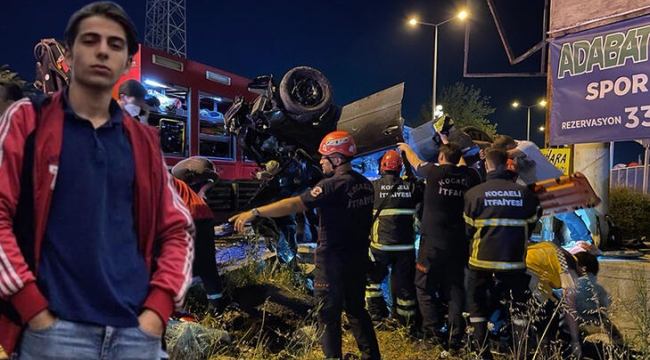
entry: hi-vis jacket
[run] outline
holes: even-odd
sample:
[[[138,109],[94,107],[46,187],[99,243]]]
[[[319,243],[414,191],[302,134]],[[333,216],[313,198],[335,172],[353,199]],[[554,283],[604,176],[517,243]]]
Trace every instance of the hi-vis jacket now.
[[[63,136],[64,112],[62,104],[62,92],[57,92],[41,107],[39,120],[30,101],[26,99],[18,101],[8,108],[0,121],[0,311],[0,343],[9,355],[13,352],[23,327],[38,313],[48,307],[48,301],[37,286],[38,267],[50,205],[56,182]],[[141,252],[149,269],[154,269],[154,261],[157,265],[150,275],[150,291],[142,307],[155,311],[165,322],[174,310],[182,306],[192,273],[194,227],[189,212],[176,192],[159,147],[158,134],[154,128],[142,124],[125,114],[124,131],[131,145],[135,162],[134,195],[134,211],[136,231],[138,239],[137,249]],[[154,258],[156,249],[160,254]]]
[[[464,215],[471,241],[469,264],[470,268],[481,270],[500,271],[522,270],[526,269],[526,243],[532,229],[541,214],[541,209],[538,197],[527,188],[511,181],[505,171],[493,171],[488,174],[488,181],[469,190],[465,195],[465,208]]]
[[[423,190],[421,185],[414,180],[404,180],[397,176],[385,174],[373,183],[375,194],[373,215],[375,214],[380,206],[382,207],[378,217],[373,224],[371,232],[371,247],[385,251],[401,251],[414,249],[415,234],[414,223],[416,216],[416,207],[423,199]]]

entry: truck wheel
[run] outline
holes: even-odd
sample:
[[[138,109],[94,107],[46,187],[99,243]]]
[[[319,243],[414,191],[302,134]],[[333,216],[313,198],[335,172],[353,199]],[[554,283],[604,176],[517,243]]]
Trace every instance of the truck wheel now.
[[[305,66],[301,66],[289,70],[282,79],[279,87],[280,97],[284,107],[290,117],[296,121],[303,122],[307,122],[320,116],[323,112],[327,110],[332,100],[332,92],[330,83],[324,75],[316,69]]]

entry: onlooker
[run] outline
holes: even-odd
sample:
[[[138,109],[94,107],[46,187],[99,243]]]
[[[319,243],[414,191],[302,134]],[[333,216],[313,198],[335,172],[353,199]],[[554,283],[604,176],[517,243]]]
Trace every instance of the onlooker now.
[[[9,82],[11,83],[0,84],[0,117],[4,113],[7,108],[16,101],[20,100],[23,96],[23,92],[21,88],[17,84]]]
[[[175,192],[157,141],[157,132],[127,116],[111,98],[112,89],[120,77],[128,72],[138,47],[134,25],[122,8],[110,1],[88,4],[72,15],[66,30],[66,62],[73,68],[70,86],[42,102],[39,118],[29,100],[15,102],[0,120],[0,126],[6,130],[0,140],[0,252],[2,256],[0,291],[3,300],[0,321],[0,343],[9,354],[18,350],[20,359],[70,359],[75,358],[160,359],[162,332],[174,308],[180,308],[190,281],[193,252],[193,228],[190,215]],[[22,333],[20,347],[15,347]]]
[[[415,271],[415,233],[414,222],[416,218],[416,209],[422,201],[423,193],[423,186],[415,179],[403,179],[399,176],[403,168],[403,162],[396,150],[389,150],[383,156],[380,162],[380,178],[373,182],[375,195],[374,202],[374,222],[371,234],[371,256],[373,264],[368,275],[369,282],[366,288],[366,300],[372,320],[377,323],[388,316],[388,307],[383,295],[381,284],[390,272],[394,279],[395,288],[391,289],[396,295],[393,305],[393,317],[405,326],[414,324],[416,312],[416,295],[414,283]]]
[[[147,94],[146,90],[142,84],[136,80],[132,79],[129,79],[120,84],[118,88],[118,104],[130,115],[144,124],[148,126],[149,106],[144,100]]]
[[[472,238],[470,251],[468,284],[469,294],[470,321],[474,328],[475,345],[480,357],[487,359],[492,359],[486,339],[487,335],[487,320],[494,309],[490,308],[490,297],[497,296],[511,301],[515,310],[511,317],[515,344],[524,336],[526,321],[522,313],[529,281],[525,264],[526,245],[531,225],[535,223],[541,213],[539,199],[526,187],[512,182],[512,176],[507,169],[507,154],[505,150],[495,149],[487,149],[485,153],[487,174],[487,181],[469,190],[465,195],[465,217],[468,233]],[[495,283],[501,283],[502,291],[497,294]]]
[[[465,303],[465,270],[468,260],[469,240],[467,236],[463,217],[464,193],[481,182],[480,175],[474,168],[456,165],[461,159],[461,149],[456,143],[450,142],[441,134],[444,143],[439,149],[438,164],[423,162],[407,144],[399,143],[399,149],[405,153],[409,162],[414,165],[419,174],[426,177],[422,222],[420,230],[421,237],[416,268],[415,282],[419,306],[422,316],[422,326],[425,336],[430,336],[435,341],[444,341],[440,330],[444,324],[440,299],[447,304],[449,326],[448,347],[453,350],[461,349],[465,325],[462,314]]]
[[[317,316],[319,340],[326,358],[333,359],[342,359],[341,315],[344,309],[363,359],[380,359],[380,353],[373,325],[364,303],[364,292],[368,267],[369,234],[372,223],[372,215],[374,191],[370,181],[352,169],[350,162],[356,153],[356,145],[351,135],[344,131],[334,131],[324,137],[318,150],[322,156],[320,162],[324,175],[328,176],[311,189],[297,196],[281,200],[262,207],[253,209],[230,218],[236,231],[242,231],[246,223],[260,216],[277,217],[318,208],[320,220],[319,234],[315,256],[314,294],[320,303]]]
[[[193,275],[201,278],[208,300],[208,310],[213,314],[219,313],[224,306],[223,289],[216,261],[214,237],[214,219],[212,211],[204,199],[219,178],[218,174],[214,170],[214,165],[210,160],[200,157],[191,157],[176,164],[171,170],[174,177],[174,186],[190,212],[196,229],[195,246],[195,255],[193,265]]]
[[[559,177],[563,174],[559,169],[549,162],[547,158],[543,155],[537,145],[531,141],[515,140],[511,137],[507,135],[499,135],[494,138],[493,147],[501,149],[507,150],[509,157],[516,160],[519,167],[519,176],[526,185],[545,180]],[[566,212],[553,215],[565,224],[570,232],[571,239],[574,243],[581,240],[591,243],[592,239],[589,230],[581,218],[574,212]]]

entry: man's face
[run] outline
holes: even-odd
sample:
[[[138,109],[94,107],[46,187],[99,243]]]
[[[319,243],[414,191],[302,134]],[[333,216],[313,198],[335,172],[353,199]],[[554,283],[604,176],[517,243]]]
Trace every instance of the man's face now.
[[[334,168],[332,162],[332,161],[336,161],[335,159],[330,156],[327,156],[323,155],[320,160],[320,164],[322,168],[323,172],[324,175],[329,176],[333,174],[334,172]]]
[[[142,98],[131,96],[122,95],[123,99],[125,105],[130,104],[135,105],[141,109],[145,109],[149,107],[146,103],[144,98]]]
[[[112,89],[119,79],[129,71],[131,64],[131,58],[128,54],[125,31],[118,23],[103,16],[91,16],[80,22],[77,36],[71,49],[66,49],[65,57],[67,63],[71,66],[73,81],[89,87],[105,90]]]
[[[120,104],[127,113],[141,122],[148,125],[149,108],[144,99],[138,97],[123,95],[123,93],[120,97]]]

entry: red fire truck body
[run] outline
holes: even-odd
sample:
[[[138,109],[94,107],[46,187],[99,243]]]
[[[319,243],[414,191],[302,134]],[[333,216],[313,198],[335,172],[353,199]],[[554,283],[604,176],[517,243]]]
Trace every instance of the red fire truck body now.
[[[146,46],[142,45],[133,60],[132,70],[115,86],[114,97],[117,98],[117,89],[120,83],[128,79],[139,80],[147,88],[149,98],[156,98],[160,106],[152,106],[148,123],[159,128],[161,145],[168,165],[172,166],[181,160],[190,156],[203,156],[212,160],[222,179],[226,180],[243,179],[252,179],[259,169],[256,163],[247,160],[236,143],[234,136],[227,134],[225,130],[223,116],[230,107],[236,95],[243,95],[248,102],[254,100],[258,95],[248,90],[249,79],[187,59],[180,58]]]

